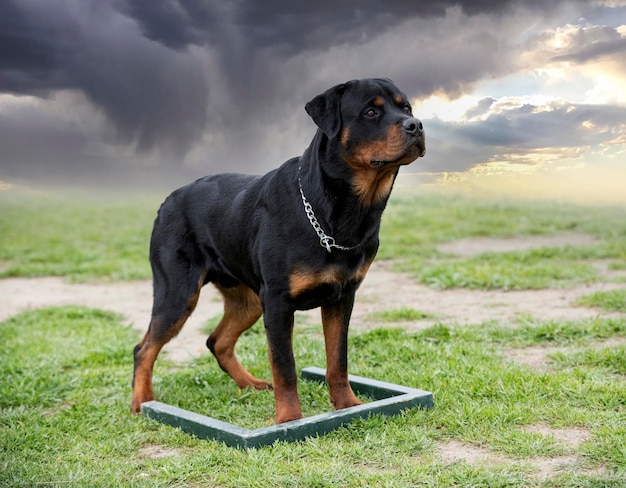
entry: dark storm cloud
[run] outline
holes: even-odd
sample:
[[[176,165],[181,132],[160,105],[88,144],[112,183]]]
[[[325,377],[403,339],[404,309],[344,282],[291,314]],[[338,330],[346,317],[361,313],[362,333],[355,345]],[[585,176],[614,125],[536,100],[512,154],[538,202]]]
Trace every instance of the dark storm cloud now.
[[[1,90],[19,93],[34,93],[63,88],[74,88],[84,90],[105,108],[116,102],[97,97],[106,89],[102,86],[92,88],[92,83],[108,69],[125,78],[114,87],[124,94],[130,89],[129,100],[140,94],[132,91],[131,82],[143,86],[154,75],[158,64],[172,61],[177,56],[158,49],[147,41],[152,40],[181,53],[191,45],[207,45],[225,53],[271,48],[277,55],[291,56],[304,51],[323,51],[338,44],[362,42],[377,36],[412,18],[443,16],[447,8],[458,6],[469,15],[485,13],[499,14],[520,3],[543,9],[558,2],[542,2],[537,0],[492,2],[484,0],[436,0],[428,2],[400,1],[393,3],[393,9],[384,0],[299,2],[289,0],[224,2],[219,0],[121,0],[113,2],[98,0],[68,0],[53,2],[40,2],[33,0],[4,0],[0,6],[0,70]],[[156,93],[147,93],[144,98],[155,101]],[[101,85],[114,84],[114,79],[104,79]],[[238,71],[244,71],[251,66],[239,65]],[[182,72],[180,76],[193,74]]]
[[[208,95],[208,88],[203,70],[186,53],[176,53],[141,36],[128,19],[111,10],[109,3],[93,1],[38,2],[31,0],[4,0],[0,8],[0,92],[47,97],[58,90],[75,90],[84,94],[115,125],[120,142],[137,144],[138,149],[150,149],[161,140],[174,151],[186,148],[199,134],[205,122],[205,107]]]
[[[180,50],[190,46],[206,46],[216,50],[220,63],[220,70],[238,94],[240,100],[266,94],[258,86],[282,76],[290,78],[289,73],[279,71],[281,63],[299,56],[325,52],[334,47],[348,45],[352,47],[361,46],[412,21],[444,17],[449,9],[458,7],[465,16],[487,14],[493,19],[516,8],[523,7],[545,12],[551,11],[565,0],[547,2],[539,0],[505,0],[494,2],[487,0],[433,0],[426,2],[410,0],[397,0],[391,3],[384,0],[363,0],[359,1],[327,0],[308,2],[281,0],[227,2],[216,0],[164,0],[156,3],[146,0],[126,0],[119,8],[134,19],[145,36],[170,48]],[[420,26],[421,32],[415,31],[405,41],[413,45],[412,38],[424,38],[424,28]],[[394,51],[386,52],[382,45],[380,51],[374,52],[369,56],[394,56]],[[437,82],[431,81],[425,86],[445,89],[445,86],[436,87]],[[361,59],[362,64],[369,62],[376,67],[376,61]],[[585,0],[569,1],[574,4]],[[463,84],[463,73],[459,82]],[[249,86],[252,79],[255,86]]]
[[[120,11],[132,18],[146,37],[167,47],[181,51],[192,46],[205,47],[215,52],[219,64],[210,68],[217,69],[230,88],[225,94],[231,98],[230,102],[243,105],[253,103],[263,111],[263,101],[274,104],[279,86],[285,82],[305,84],[308,76],[314,79],[316,66],[312,65],[304,75],[286,64],[299,57],[310,56],[341,46],[363,46],[413,20],[442,18],[450,8],[456,7],[469,16],[480,14],[499,15],[520,4],[545,11],[562,2],[552,2],[508,0],[493,2],[477,0],[435,0],[427,2],[408,0],[394,1],[392,6],[384,0],[295,2],[290,0],[224,2],[217,0],[162,0],[155,7],[155,2],[143,0],[128,0],[119,4]],[[373,58],[395,54],[382,45],[378,49],[359,56],[360,64],[377,68],[380,62]],[[425,91],[411,95],[425,94],[434,89],[446,89],[450,81],[430,80],[423,84],[423,76],[418,80]],[[414,55],[420,53],[415,38],[427,38],[422,27],[409,33],[406,42],[414,48]],[[313,89],[320,90],[327,88],[328,79],[320,83],[313,83]],[[457,81],[459,85],[465,80],[462,72]],[[282,93],[279,100],[289,102]]]
[[[565,1],[529,0],[447,0],[386,2],[382,0],[301,2],[286,0],[224,2],[220,0],[58,0],[52,3],[35,0],[1,0],[0,5],[0,93],[29,95],[51,100],[62,90],[78,94],[67,107],[68,112],[85,103],[103,115],[113,129],[115,143],[171,158],[199,162],[209,158],[219,162],[221,170],[232,161],[268,163],[257,155],[264,152],[273,163],[299,152],[310,137],[312,127],[302,109],[304,102],[330,85],[360,76],[392,76],[411,98],[438,92],[456,95],[487,74],[496,74],[507,68],[506,51],[513,41],[501,20],[518,7],[547,13]],[[64,130],[56,146],[69,165],[73,146],[75,166],[83,168],[94,148],[111,139],[111,130],[88,133],[78,131],[73,140]],[[4,167],[15,161],[35,160],[37,155],[28,148],[19,146],[19,136],[11,145],[16,157],[3,148],[0,161]],[[20,113],[0,113],[0,124],[20,127]],[[38,127],[43,142],[45,127]],[[59,135],[58,126],[49,133]]]
[[[289,0],[243,1],[232,3],[215,0],[164,0],[157,3],[147,0],[127,0],[126,12],[138,21],[145,35],[176,49],[192,44],[219,43],[220,25],[227,24],[240,31],[251,47],[275,47],[284,54],[291,54],[310,49],[323,50],[333,45],[348,42],[356,42],[391,28],[409,18],[443,16],[448,8],[459,6],[466,15],[491,14],[500,14],[507,11],[513,6],[523,5],[547,11],[561,2],[547,2],[539,0],[504,0],[497,2],[486,0],[433,0],[426,2],[410,0],[397,0],[391,3],[383,0],[346,1],[342,0],[324,0],[313,2],[300,2]]]
[[[69,87],[71,83],[66,73],[59,66],[58,59],[61,55],[61,51],[67,48],[61,34],[63,30],[68,31],[73,28],[69,25],[63,26],[45,15],[39,16],[20,5],[9,0],[0,4],[0,88],[2,92],[33,93]]]
[[[155,2],[150,0],[128,0],[125,5],[121,3],[121,10],[136,20],[140,26],[144,35],[149,38],[160,42],[174,49],[182,49],[191,44],[200,45],[215,42],[220,38],[216,34],[220,24],[228,23],[228,2],[219,1],[167,0]]]

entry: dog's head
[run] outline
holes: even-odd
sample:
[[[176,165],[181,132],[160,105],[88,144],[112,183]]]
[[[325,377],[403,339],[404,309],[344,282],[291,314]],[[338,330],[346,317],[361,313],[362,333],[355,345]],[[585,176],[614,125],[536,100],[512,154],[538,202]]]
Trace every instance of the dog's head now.
[[[307,112],[328,138],[336,141],[338,154],[348,165],[356,170],[395,170],[401,165],[406,165],[425,154],[425,136],[422,123],[413,116],[411,106],[406,95],[389,79],[364,79],[350,81],[331,88],[308,103],[305,108]]]

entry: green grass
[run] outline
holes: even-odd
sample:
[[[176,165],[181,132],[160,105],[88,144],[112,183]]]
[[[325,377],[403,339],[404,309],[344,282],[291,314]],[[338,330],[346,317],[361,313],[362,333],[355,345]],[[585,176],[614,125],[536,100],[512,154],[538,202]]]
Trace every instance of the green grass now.
[[[561,367],[576,368],[585,371],[592,371],[595,369],[600,368],[609,373],[626,376],[626,346],[623,342],[619,344],[574,350],[566,353],[555,354],[554,359]]]
[[[626,270],[626,262],[613,262],[608,265],[609,270]]]
[[[586,295],[580,298],[577,303],[580,305],[586,306],[597,307],[605,311],[626,312],[626,288],[624,289],[620,289],[608,291],[601,291]]]
[[[413,271],[418,280],[436,289],[458,288],[495,289],[511,290],[516,289],[537,289],[562,286],[595,281],[597,273],[591,264],[570,261],[560,258],[547,259],[534,257],[531,252],[511,252],[509,253],[485,253],[473,258],[455,261],[443,261],[433,260],[428,263],[417,262],[417,269],[414,262],[404,263],[404,270]]]
[[[610,260],[609,269],[621,269],[626,263],[626,222],[622,208],[581,206],[543,202],[485,201],[459,196],[427,193],[419,196],[394,195],[383,218],[379,259],[393,260],[395,270],[410,272],[418,281],[438,289],[461,287],[484,289],[538,289],[548,287],[560,287],[592,282],[599,278],[593,260]],[[547,247],[525,251],[498,253],[485,253],[469,258],[452,259],[436,249],[438,244],[463,238],[482,237],[509,238],[519,236],[548,236],[562,233],[577,233],[595,236],[599,242],[592,246]]]
[[[408,307],[401,307],[399,308],[391,309],[370,313],[365,319],[369,321],[388,322],[393,322],[416,321],[431,318],[437,318],[433,314]]]
[[[596,348],[597,340],[626,336],[626,319],[598,319],[567,323],[523,323],[513,329],[496,324],[467,327],[434,326],[417,333],[406,333],[399,329],[379,329],[350,337],[351,371],[355,374],[434,391],[436,407],[429,411],[413,410],[393,418],[374,417],[357,421],[324,437],[248,451],[233,450],[213,441],[202,441],[179,431],[129,413],[132,348],[138,335],[107,312],[75,307],[64,307],[27,312],[0,323],[0,391],[0,486],[32,486],[50,484],[81,486],[394,486],[619,486],[626,482],[626,381],[615,376],[624,374],[624,346]],[[208,354],[183,368],[159,360],[155,373],[155,387],[159,400],[250,427],[268,425],[274,407],[271,392],[239,391]],[[491,450],[504,460],[495,464],[442,463],[434,452],[438,443],[455,439]],[[507,359],[508,348],[559,343],[564,349],[549,372],[536,371]],[[240,339],[239,356],[254,374],[269,377],[264,335],[257,325]],[[563,472],[544,482],[534,477],[533,464],[537,459],[575,453],[580,454],[579,470]],[[323,341],[311,332],[296,329],[295,353],[299,366],[323,364]],[[526,431],[522,427],[541,423],[557,428],[588,428],[590,439],[577,448],[567,447],[552,436]],[[306,415],[330,410],[325,386],[300,381],[300,391]],[[141,453],[144,447],[157,445],[166,453],[157,459]]]
[[[0,191],[0,277],[62,276],[71,281],[103,281],[145,279],[151,277],[148,259],[148,245],[152,224],[159,206],[159,199],[143,197],[66,196],[38,193],[27,193],[16,191]]]
[[[383,218],[379,259],[393,260],[394,269],[411,273],[418,281],[439,289],[462,287],[485,289],[535,289],[554,286],[563,287],[598,280],[598,273],[593,260],[608,260],[608,269],[619,270],[626,266],[626,222],[621,208],[605,207],[586,207],[560,204],[504,201],[488,202],[465,197],[427,193],[422,195],[395,194]],[[27,276],[62,276],[71,281],[149,279],[148,247],[151,228],[163,195],[147,197],[90,197],[64,196],[12,190],[0,191],[0,277]],[[563,234],[564,231],[594,235],[599,240],[597,245],[543,248],[520,252],[490,253],[463,259],[452,259],[436,250],[438,244],[460,238],[489,236],[504,237]]]
[[[626,224],[623,207],[606,207],[584,206],[564,203],[505,200],[482,200],[458,195],[425,192],[421,194],[393,194],[383,218],[382,232],[386,239],[381,240],[380,258],[391,259],[398,256],[421,255],[430,256],[436,244],[467,237],[483,237],[548,236],[566,232],[589,234],[601,239],[610,249],[607,253],[626,260],[626,243],[622,242],[626,234]]]
[[[130,415],[132,349],[140,336],[109,312],[73,307],[27,311],[0,324],[0,486],[189,486],[193,487],[290,486],[314,487],[347,486],[621,487],[626,485],[626,320],[624,316],[570,321],[543,321],[531,316],[519,316],[516,323],[491,323],[462,327],[439,324],[414,333],[387,327],[363,333],[353,330],[350,339],[350,371],[354,374],[428,390],[435,394],[435,407],[428,411],[413,410],[393,418],[371,417],[319,438],[242,452],[211,441],[202,441],[147,419]],[[466,197],[428,194],[416,196],[394,195],[384,217],[379,258],[392,260],[393,268],[411,273],[419,281],[440,289],[454,287],[514,289],[566,286],[608,279],[597,272],[599,259],[618,272],[626,267],[626,225],[623,209],[540,203],[472,200]],[[111,199],[0,191],[0,276],[61,276],[72,281],[113,281],[149,278],[148,243],[152,223],[163,196]],[[273,412],[272,392],[240,391],[208,353],[185,367],[159,359],[154,374],[158,400],[251,428],[269,425]],[[599,242],[590,246],[566,246],[457,258],[437,251],[438,244],[460,238],[553,235],[565,232],[594,235]],[[313,320],[295,328],[295,354],[299,367],[325,365],[321,327]],[[263,324],[257,324],[240,339],[237,352],[242,362],[258,377],[270,378]],[[436,448],[450,439],[481,447],[499,456],[499,462],[445,464],[437,454]],[[533,346],[557,346],[543,371],[509,360],[509,350]],[[317,383],[299,382],[305,416],[331,410],[327,389]],[[566,446],[553,436],[525,430],[524,425],[585,428],[591,437],[579,447]],[[535,463],[563,455],[578,455],[577,468],[560,471],[544,482],[535,476]],[[583,296],[580,304],[625,313],[624,289]],[[381,322],[423,319],[425,313],[408,307],[387,310],[369,318]],[[164,449],[162,458],[144,454],[150,445]],[[212,318],[205,329],[214,329],[220,317]]]

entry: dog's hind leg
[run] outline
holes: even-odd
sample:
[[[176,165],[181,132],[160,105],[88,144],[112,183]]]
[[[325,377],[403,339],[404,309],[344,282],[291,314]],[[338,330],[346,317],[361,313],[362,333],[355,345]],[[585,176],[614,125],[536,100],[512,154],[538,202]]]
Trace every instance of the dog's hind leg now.
[[[151,320],[147,332],[139,344],[134,348],[133,396],[131,409],[133,413],[140,413],[141,403],[155,399],[152,381],[153,367],[159,353],[164,345],[176,336],[195,308],[200,294],[200,290],[204,283],[205,274],[198,269],[190,266],[175,266],[171,268],[178,271],[165,275],[163,268],[159,267],[154,269],[154,301]],[[180,270],[186,270],[183,275]]]
[[[219,365],[237,384],[240,388],[251,387],[258,389],[264,389],[271,388],[271,383],[253,376],[239,362],[235,354],[235,345],[240,335],[255,324],[262,314],[262,309],[259,297],[254,291],[245,285],[240,284],[235,287],[225,287],[216,285],[224,298],[224,315],[217,327],[210,335],[207,341],[207,346],[215,356]]]

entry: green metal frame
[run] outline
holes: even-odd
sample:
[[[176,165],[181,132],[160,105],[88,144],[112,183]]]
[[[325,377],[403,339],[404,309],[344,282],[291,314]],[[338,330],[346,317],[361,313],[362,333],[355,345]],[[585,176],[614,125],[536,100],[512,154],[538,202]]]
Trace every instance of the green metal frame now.
[[[146,417],[180,429],[199,438],[220,441],[232,447],[243,448],[254,448],[270,445],[276,441],[292,442],[315,436],[324,435],[357,418],[367,417],[372,414],[382,414],[386,416],[396,415],[405,409],[418,407],[428,409],[433,406],[433,396],[430,392],[352,375],[348,375],[353,391],[375,398],[372,402],[328,413],[321,414],[260,429],[251,430],[155,401],[146,402],[141,405],[142,414]],[[302,370],[302,379],[325,382],[325,369],[310,367]]]

